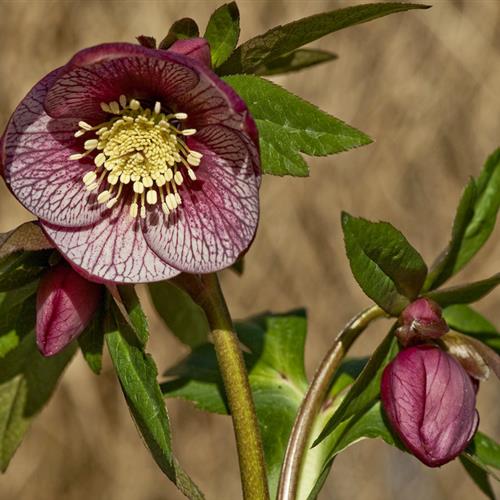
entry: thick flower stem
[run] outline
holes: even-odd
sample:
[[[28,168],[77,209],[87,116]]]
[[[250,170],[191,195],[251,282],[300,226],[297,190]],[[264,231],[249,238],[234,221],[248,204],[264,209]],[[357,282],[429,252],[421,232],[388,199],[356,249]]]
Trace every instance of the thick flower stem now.
[[[269,496],[261,437],[245,365],[237,337],[233,331],[232,321],[216,274],[211,275],[195,276],[184,275],[176,279],[190,294],[193,298],[205,311],[211,328],[211,339],[214,345],[222,377],[233,422],[237,445],[244,500],[268,500]]]
[[[317,414],[324,400],[334,374],[354,341],[365,329],[371,321],[385,315],[384,311],[377,306],[371,306],[352,318],[338,335],[333,345],[324,358],[316,372],[299,410],[291,432],[281,472],[277,500],[295,500],[303,461],[307,445],[310,441],[310,434]]]

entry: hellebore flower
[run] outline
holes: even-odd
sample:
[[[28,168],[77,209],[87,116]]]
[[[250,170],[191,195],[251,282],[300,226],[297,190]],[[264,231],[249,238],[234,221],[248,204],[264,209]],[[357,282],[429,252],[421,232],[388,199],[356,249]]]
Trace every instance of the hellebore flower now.
[[[61,263],[51,269],[43,276],[37,292],[36,309],[36,339],[39,350],[45,356],[54,355],[70,343],[75,338],[82,333],[93,317],[103,296],[102,291],[102,286],[87,280],[81,276],[65,263]]]
[[[468,374],[453,357],[436,347],[428,345],[419,345],[402,350],[386,368],[382,376],[381,394],[382,404],[391,425],[409,451],[425,464],[431,467],[436,467],[451,461],[464,450],[472,438],[477,428],[479,419],[475,406],[476,401],[474,384]]]
[[[3,138],[0,157],[6,183],[21,203],[40,219],[40,223],[49,238],[74,268],[93,281],[121,283],[149,282],[171,278],[180,272],[205,273],[217,271],[234,263],[252,242],[258,221],[260,174],[257,130],[245,104],[237,94],[211,71],[209,47],[203,39],[177,41],[169,50],[157,50],[126,43],[105,44],[80,51],[67,64],[44,77],[28,94],[13,113]]]
[[[397,330],[396,334],[401,343],[405,346],[418,341],[426,341],[439,338],[448,332],[449,328],[442,316],[442,311],[439,305],[430,299],[426,298],[419,298],[406,307],[401,314],[399,321],[401,325]]]

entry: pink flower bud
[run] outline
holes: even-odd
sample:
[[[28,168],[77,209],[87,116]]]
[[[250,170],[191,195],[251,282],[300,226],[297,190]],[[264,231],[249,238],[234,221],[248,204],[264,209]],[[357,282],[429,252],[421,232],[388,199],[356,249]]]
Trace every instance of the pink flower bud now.
[[[425,464],[431,467],[436,467],[451,461],[464,450],[472,438],[477,428],[479,419],[475,406],[475,390],[472,380],[462,367],[453,357],[436,347],[428,345],[421,345],[404,349],[386,368],[382,376],[381,397],[383,406],[392,427],[409,451]]]
[[[45,356],[50,356],[57,353],[83,332],[95,313],[102,296],[102,287],[85,279],[77,273],[66,263],[62,263],[48,271],[41,280],[37,295],[36,339],[39,350]]]
[[[448,332],[449,328],[442,316],[442,312],[440,306],[435,302],[427,298],[419,298],[405,308],[400,317],[401,324],[396,333],[401,343],[406,346],[414,342],[423,341],[439,338]]]

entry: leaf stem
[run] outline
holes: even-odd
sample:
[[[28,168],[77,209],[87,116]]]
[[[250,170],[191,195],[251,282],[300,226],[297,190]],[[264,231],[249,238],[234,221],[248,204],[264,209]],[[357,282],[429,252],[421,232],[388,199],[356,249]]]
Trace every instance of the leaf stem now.
[[[379,307],[374,305],[359,313],[350,320],[336,338],[333,345],[327,353],[317,370],[300,407],[291,432],[281,471],[277,500],[295,500],[299,481],[301,468],[315,418],[325,398],[335,372],[355,340],[373,320],[387,314]]]
[[[190,275],[182,275],[174,280],[184,288],[205,311],[211,330],[211,339],[214,345],[228,401],[233,423],[238,452],[244,500],[269,500],[268,486],[260,431],[251,392],[246,369],[237,337],[233,330],[233,324],[216,273],[198,276]]]

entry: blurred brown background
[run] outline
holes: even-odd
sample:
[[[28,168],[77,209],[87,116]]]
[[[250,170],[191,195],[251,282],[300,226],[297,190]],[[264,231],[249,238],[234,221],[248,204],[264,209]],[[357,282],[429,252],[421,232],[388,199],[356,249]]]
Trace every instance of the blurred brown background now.
[[[312,371],[344,322],[368,303],[351,276],[344,253],[339,222],[339,210],[395,223],[430,262],[447,242],[456,203],[469,176],[477,174],[487,155],[500,144],[500,2],[496,0],[435,0],[432,10],[398,14],[328,36],[315,45],[339,53],[339,61],[277,79],[279,83],[374,137],[376,144],[327,159],[311,159],[310,179],[265,178],[262,190],[262,217],[257,239],[248,256],[244,278],[228,274],[222,279],[234,317],[242,317],[270,308],[278,312],[303,305],[309,309],[310,329],[307,350],[307,368]],[[135,431],[108,360],[102,377],[93,376],[78,356],[66,373],[53,400],[36,421],[5,476],[0,479],[1,500],[176,500],[182,497],[154,465]],[[188,15],[196,18],[202,28],[220,1],[4,1],[0,2],[0,128],[4,126],[15,105],[41,76],[63,63],[80,48],[107,41],[133,41],[138,34],[162,36],[174,20]],[[325,499],[442,499],[467,500],[481,495],[456,462],[437,470],[426,469],[410,456],[398,453],[382,443],[365,441],[342,454],[320,498]],[[181,402],[169,401],[175,445],[179,458],[211,500],[237,500],[240,496],[232,429],[228,418],[206,415]],[[241,0],[242,41],[275,25],[329,9],[359,3],[350,1]],[[150,348],[162,370],[182,357],[186,352],[152,314]],[[500,439],[497,381],[483,384],[478,401],[484,431]],[[456,279],[479,278],[499,271],[499,229],[474,264]],[[1,185],[0,190],[0,231],[6,231],[30,217]],[[380,339],[386,325],[380,324],[361,339],[354,353],[368,353]],[[478,307],[500,326],[499,310],[500,296],[498,290]]]

